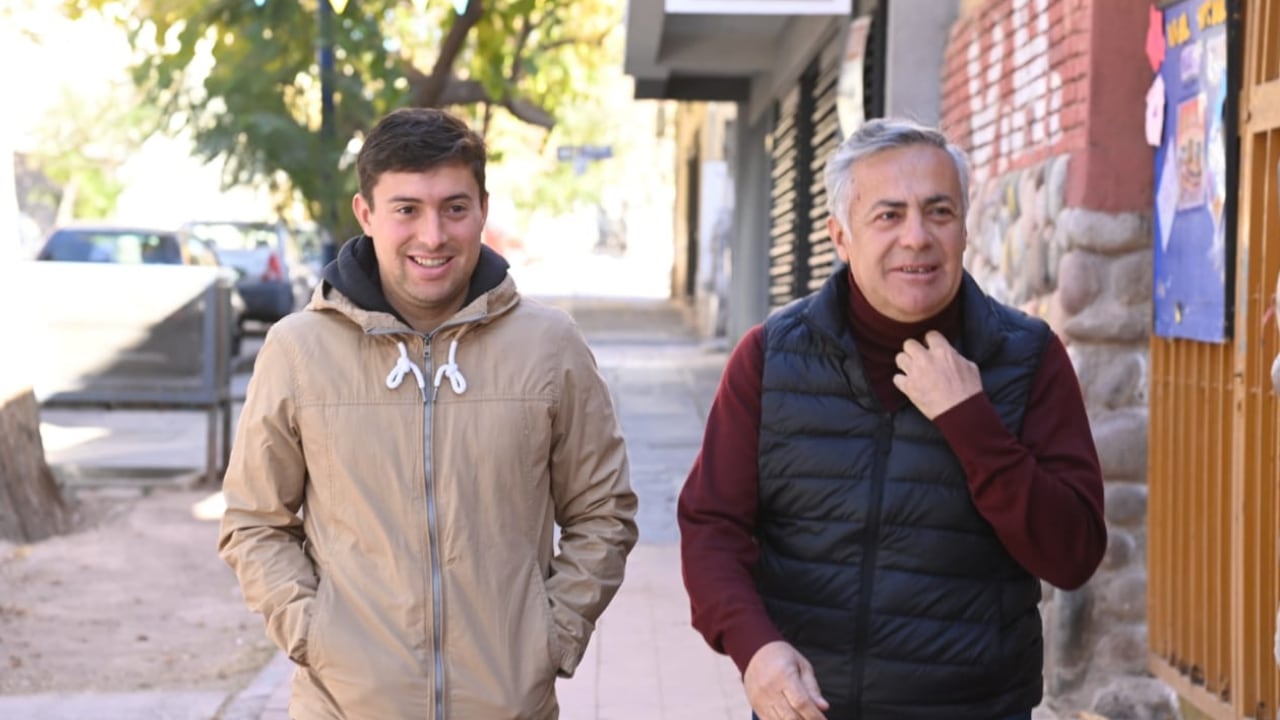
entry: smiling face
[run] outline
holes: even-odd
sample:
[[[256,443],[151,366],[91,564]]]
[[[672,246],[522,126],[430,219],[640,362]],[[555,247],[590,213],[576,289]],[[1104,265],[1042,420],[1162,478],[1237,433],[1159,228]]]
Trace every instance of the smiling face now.
[[[472,170],[464,163],[448,163],[420,171],[382,173],[372,189],[370,202],[358,193],[353,199],[353,209],[365,234],[373,239],[383,291],[388,301],[416,330],[431,332],[462,307],[471,277],[479,258],[482,232],[487,214],[487,198],[483,197]]]
[[[948,305],[958,292],[963,274],[963,255],[966,239],[960,181],[953,158],[943,149],[921,144],[883,150],[855,162],[852,167],[852,192],[849,215],[843,228],[835,218],[828,218],[828,228],[840,258],[848,264],[854,280],[873,308],[890,319],[902,322],[917,322],[932,317]]]

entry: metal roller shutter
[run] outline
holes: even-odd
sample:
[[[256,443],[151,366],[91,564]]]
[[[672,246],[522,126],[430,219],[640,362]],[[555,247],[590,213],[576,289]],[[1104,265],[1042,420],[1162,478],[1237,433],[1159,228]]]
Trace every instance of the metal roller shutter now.
[[[811,161],[811,98],[803,81],[776,104],[776,118],[771,138],[771,190],[769,280],[770,308],[777,308],[798,297],[802,288],[799,275],[807,269],[802,253],[809,233],[810,200],[808,184]]]
[[[810,168],[811,181],[809,187],[811,202],[809,213],[810,231],[807,238],[807,252],[806,293],[815,290],[831,275],[838,260],[835,249],[827,230],[827,196],[824,179],[824,170],[827,159],[840,143],[841,139],[837,109],[839,65],[830,61],[827,67],[815,68],[814,100],[812,118],[812,158]]]
[[[808,293],[809,255],[809,234],[812,224],[813,197],[811,188],[813,168],[813,73],[805,73],[799,84],[777,104],[777,119],[773,126],[771,157],[773,168],[771,183],[771,211],[769,222],[769,307],[780,307]]]
[[[769,306],[775,309],[818,288],[832,273],[839,262],[826,228],[826,195],[823,176],[826,160],[842,139],[837,108],[840,66],[843,50],[835,53],[821,53],[813,60],[795,87],[775,105],[775,124],[770,139],[771,175],[769,269]],[[867,117],[881,117],[884,105],[884,58],[886,13],[883,4],[861,2],[863,11],[873,13],[864,62],[864,107]]]

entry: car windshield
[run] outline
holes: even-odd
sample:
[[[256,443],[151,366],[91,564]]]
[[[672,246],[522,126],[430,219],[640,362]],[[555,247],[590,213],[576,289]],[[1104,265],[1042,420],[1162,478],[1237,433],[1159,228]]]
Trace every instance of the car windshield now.
[[[266,224],[238,223],[195,223],[188,228],[194,237],[213,243],[218,249],[226,251],[253,250],[258,247],[275,248],[278,241],[277,231],[274,226]]]
[[[45,260],[79,262],[97,262],[127,264],[182,264],[183,258],[176,236],[142,231],[82,229],[60,229],[52,235],[40,257]]]

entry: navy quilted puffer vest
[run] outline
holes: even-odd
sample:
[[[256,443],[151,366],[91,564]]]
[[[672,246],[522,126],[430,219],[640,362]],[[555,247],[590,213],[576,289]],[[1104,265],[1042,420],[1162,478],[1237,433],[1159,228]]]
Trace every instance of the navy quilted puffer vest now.
[[[1031,709],[1041,700],[1043,655],[1039,582],[1008,554],[993,530],[972,504],[963,470],[940,432],[912,404],[886,414],[867,381],[848,324],[848,272],[837,272],[819,292],[782,309],[766,321],[760,440],[757,583],[770,614],[786,638],[814,664],[824,696],[832,703],[829,720],[991,720]],[[1046,324],[990,300],[966,273],[963,283],[963,354],[979,366],[983,387],[1007,427],[1019,434],[1031,386],[1050,332]]]

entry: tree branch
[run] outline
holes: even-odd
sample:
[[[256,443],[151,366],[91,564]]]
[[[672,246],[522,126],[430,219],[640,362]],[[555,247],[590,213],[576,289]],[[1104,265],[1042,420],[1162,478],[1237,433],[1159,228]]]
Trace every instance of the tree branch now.
[[[529,15],[524,16],[512,57],[511,70],[503,96],[495,99],[478,81],[458,79],[452,75],[452,67],[469,31],[483,15],[482,0],[470,0],[465,14],[459,17],[444,40],[431,74],[427,75],[412,65],[406,65],[404,75],[411,87],[411,105],[425,107],[438,107],[484,103],[488,106],[500,105],[521,121],[550,130],[555,125],[555,118],[547,110],[525,99],[514,97],[513,92],[523,72],[522,58],[532,34],[547,17],[534,19]],[[550,46],[555,47],[582,41],[576,39],[558,41]]]
[[[452,105],[470,105],[483,102],[492,102],[492,99],[481,83],[473,80],[461,80],[454,77],[445,87],[440,96],[438,103],[440,107]]]
[[[602,45],[607,38],[611,31],[606,29],[596,35],[584,38],[580,37],[574,37],[564,38],[546,43],[539,46],[539,50],[544,52],[570,45],[584,44],[591,45]]]
[[[555,122],[554,117],[544,109],[526,100],[508,97],[502,102],[503,106],[516,117],[526,123],[542,127],[548,130],[553,129]]]
[[[449,82],[441,94],[438,106],[442,107],[450,105],[469,105],[479,103],[490,103],[502,106],[514,116],[527,123],[549,129],[553,128],[556,120],[548,111],[527,100],[513,97],[509,92],[502,98],[493,98],[478,81],[456,79],[456,78]]]
[[[413,68],[412,73],[420,77],[415,78],[410,73],[406,73],[414,89],[411,105],[419,107],[438,107],[442,105],[441,97],[452,76],[452,69],[470,31],[483,15],[483,0],[469,0],[465,13],[457,17],[443,41],[434,66],[430,75],[425,75]]]
[[[512,61],[509,82],[510,86],[515,87],[522,74],[523,67],[523,56],[526,45],[533,32],[541,23],[543,19],[535,20],[531,19],[532,11],[523,17],[523,26],[516,41],[512,56]]]

